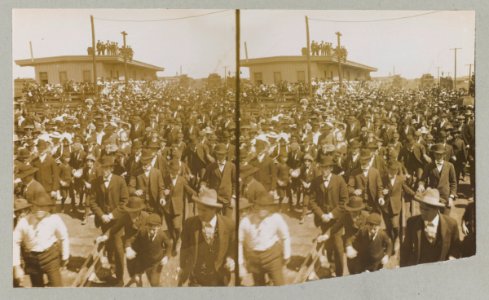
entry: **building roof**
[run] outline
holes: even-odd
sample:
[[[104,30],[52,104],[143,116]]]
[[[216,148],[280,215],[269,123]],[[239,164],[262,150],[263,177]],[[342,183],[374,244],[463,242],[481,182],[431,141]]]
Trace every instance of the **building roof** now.
[[[282,63],[298,62],[307,63],[307,56],[301,56],[277,56],[257,58],[247,59],[240,60],[241,66],[248,67],[259,64]],[[337,63],[337,58],[330,56],[310,56],[312,63]],[[377,68],[371,67],[366,65],[351,61],[346,61],[341,64],[344,65],[356,68],[367,70],[373,72],[377,71]]]
[[[42,64],[58,63],[63,62],[92,62],[92,55],[66,55],[64,56],[56,56],[50,57],[34,58],[33,60],[29,59],[16,60],[15,63],[20,66],[34,66]],[[133,60],[127,62],[128,65],[138,67],[149,69],[156,71],[164,71],[164,68],[153,65],[139,61]],[[115,63],[123,63],[124,59],[120,56],[96,56],[96,62]]]

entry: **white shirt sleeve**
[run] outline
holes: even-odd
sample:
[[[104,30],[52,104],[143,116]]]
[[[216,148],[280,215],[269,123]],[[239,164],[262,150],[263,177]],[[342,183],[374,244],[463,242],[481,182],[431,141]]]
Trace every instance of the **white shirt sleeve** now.
[[[62,255],[62,260],[68,260],[70,256],[70,249],[68,231],[66,226],[61,218],[57,215],[53,215],[53,219],[55,220],[55,232],[56,238],[60,241],[61,245]]]
[[[21,250],[22,237],[24,228],[27,224],[27,222],[25,218],[21,218],[18,222],[13,232],[13,266],[20,266],[21,262],[20,254]]]
[[[284,259],[286,259],[290,258],[291,254],[291,241],[288,227],[285,221],[281,215],[280,214],[276,214],[277,233],[279,237],[282,241],[284,249],[283,248],[283,253]]]
[[[239,225],[238,234],[238,264],[242,265],[243,263],[244,265],[244,250],[243,245],[245,237],[244,236],[247,229],[249,223],[249,219],[246,217],[241,220],[241,221]]]

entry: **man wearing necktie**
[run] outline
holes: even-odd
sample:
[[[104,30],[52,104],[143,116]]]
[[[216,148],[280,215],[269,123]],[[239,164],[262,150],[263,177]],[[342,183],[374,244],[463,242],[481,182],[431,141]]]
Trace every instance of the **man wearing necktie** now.
[[[371,152],[367,149],[361,149],[360,156],[360,167],[352,171],[349,178],[348,183],[349,194],[360,196],[364,199],[368,210],[372,211],[381,212],[381,208],[385,203],[382,192],[383,188],[382,180],[379,171],[375,168],[371,166]]]
[[[336,223],[333,219],[339,219],[344,212],[344,206],[348,199],[348,189],[343,177],[332,173],[334,164],[333,159],[329,156],[321,158],[320,167],[322,174],[314,179],[311,183],[311,207],[314,214],[314,224],[320,228],[323,235]],[[344,268],[344,252],[342,235],[342,231],[336,231],[328,241],[326,245],[328,250],[328,254],[333,253],[336,267],[336,276],[342,276]]]
[[[178,287],[188,283],[189,286],[225,286],[229,285],[230,273],[234,271],[235,263],[235,252],[236,248],[235,235],[235,222],[225,216],[216,213],[223,205],[217,201],[217,192],[211,189],[203,188],[198,197],[194,197],[197,207],[198,215],[190,218],[185,221],[181,237],[182,241],[180,251],[180,265],[181,271],[179,275]]]
[[[235,194],[236,171],[234,163],[230,162],[226,160],[227,152],[227,147],[221,143],[216,146],[215,151],[216,161],[208,165],[202,179],[202,184],[209,188],[217,191],[218,195],[218,201],[223,204],[222,214],[232,218],[233,216],[233,211],[231,203],[232,199]]]
[[[400,267],[454,259],[459,256],[460,248],[460,243],[458,226],[456,220],[446,215],[440,213],[439,210],[444,208],[445,204],[441,202],[439,190],[428,188],[422,193],[416,195],[415,200],[420,202],[420,206],[421,214],[407,219],[406,234],[400,252]]]
[[[91,209],[95,215],[95,223],[96,227],[101,227],[102,232],[106,232],[114,223],[115,220],[122,216],[125,212],[123,208],[129,197],[127,186],[125,180],[121,177],[112,173],[114,162],[114,158],[110,156],[103,156],[100,163],[102,169],[101,176],[97,177],[91,184],[90,205]],[[124,261],[124,252],[122,242],[122,234],[118,233],[109,239],[107,245],[108,257],[111,262],[115,259],[116,285],[123,285]]]
[[[452,163],[449,162],[444,159],[445,149],[442,144],[435,144],[432,149],[435,160],[427,166],[419,183],[418,192],[422,192],[427,188],[435,188],[439,191],[441,202],[445,204],[445,208],[441,211],[448,216],[454,200],[457,194],[457,181],[455,169]]]

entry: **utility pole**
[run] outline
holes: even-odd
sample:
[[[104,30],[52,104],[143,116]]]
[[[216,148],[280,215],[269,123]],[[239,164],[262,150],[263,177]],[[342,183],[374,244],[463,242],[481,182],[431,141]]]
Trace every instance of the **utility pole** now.
[[[459,50],[462,48],[452,48],[449,50],[454,50],[454,73],[453,88],[456,92],[456,84],[457,68],[457,50]]]
[[[437,69],[437,73],[438,85],[440,85],[440,68],[438,65]]]
[[[471,75],[472,73],[471,72],[472,68],[472,64],[468,64],[469,68],[469,76],[468,74],[469,78],[469,83],[471,79]]]
[[[235,56],[235,63],[236,67],[235,74],[235,83],[236,87],[235,96],[235,120],[234,120],[236,124],[235,129],[235,144],[238,145],[235,149],[235,156],[237,161],[240,161],[240,118],[240,51],[240,11],[238,8],[235,12],[235,25],[236,30],[235,35],[235,47],[236,51]],[[239,208],[240,190],[239,187],[236,191],[235,215],[235,219],[239,221]],[[236,264],[235,271],[235,282],[238,287],[241,284],[239,274],[239,264]],[[239,181],[240,176],[239,172],[239,168],[237,168],[237,175],[235,181],[236,186],[239,186],[240,182]],[[238,257],[238,246],[235,249],[235,257]],[[239,233],[237,226],[235,234]]]
[[[128,90],[128,82],[127,65],[127,52],[126,39],[127,33],[124,31],[120,33],[123,35],[123,39],[124,59],[124,64],[125,88],[126,94]]]
[[[96,52],[95,37],[95,33],[94,20],[93,15],[90,16],[91,22],[92,42],[92,54],[93,74],[93,80],[95,96],[96,97],[98,98],[97,76],[96,67]]]
[[[245,56],[247,62],[248,60],[248,53],[247,44],[248,43],[244,42],[245,52]]]
[[[34,60],[33,51],[32,43],[33,42],[29,41],[30,50],[31,62],[35,61]]]
[[[181,77],[183,73],[182,72],[182,65],[180,65],[180,75]]]
[[[342,82],[342,73],[341,58],[338,54],[341,48],[341,43],[340,39],[342,35],[340,32],[336,32],[335,34],[337,35],[337,47],[338,51],[337,55],[338,65],[339,81],[340,85],[340,94],[342,94],[343,87]]]
[[[312,93],[311,74],[311,70],[310,51],[310,42],[309,27],[309,23],[308,18],[309,17],[305,16],[306,26],[306,32],[307,52],[307,64],[308,84],[308,93],[310,98],[312,97]]]

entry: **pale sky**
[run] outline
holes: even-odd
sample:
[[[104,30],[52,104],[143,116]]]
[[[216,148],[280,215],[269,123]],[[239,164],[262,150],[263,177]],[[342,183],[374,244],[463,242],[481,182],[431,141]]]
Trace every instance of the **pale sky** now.
[[[394,71],[406,78],[416,78],[427,72],[437,76],[437,67],[446,74],[454,75],[454,55],[450,48],[463,48],[458,51],[457,76],[468,76],[469,64],[474,62],[475,16],[474,11],[442,11],[415,17],[388,21],[383,19],[420,15],[431,11],[310,11],[288,10],[241,10],[241,58],[246,57],[243,45],[246,40],[250,58],[281,55],[299,55],[306,42],[305,29],[305,15],[309,16],[310,35],[312,40],[322,40],[336,43],[336,30],[342,33],[342,43],[349,51],[348,59],[378,68],[372,76],[386,76]],[[235,27],[234,10],[180,10],[145,9],[14,9],[13,14],[13,60],[30,58],[29,41],[33,44],[34,57],[86,54],[86,48],[91,45],[90,14],[95,17],[96,39],[122,42],[121,30],[128,33],[127,42],[135,51],[135,59],[166,68],[159,76],[172,76],[179,72],[181,64],[184,73],[195,78],[207,77],[209,73],[217,72],[223,76],[225,67],[233,73],[235,68]],[[22,68],[14,64],[13,77],[34,77],[34,68],[26,67]],[[207,14],[213,12],[217,13],[180,20],[143,22],[130,22],[127,20],[158,20]],[[314,19],[342,21],[359,21],[384,20],[377,22],[325,22]],[[247,68],[243,68],[242,77],[248,77]],[[126,21],[110,22],[100,19],[115,19]]]
[[[127,43],[135,50],[134,59],[159,66],[164,67],[166,71],[157,73],[161,76],[173,76],[182,69],[183,73],[195,78],[207,77],[211,73],[215,72],[223,76],[225,65],[229,71],[235,72],[235,10],[177,10],[155,9],[14,9],[13,14],[13,59],[30,59],[29,41],[32,41],[34,57],[40,57],[64,55],[85,55],[87,46],[91,46],[91,34],[90,15],[94,15],[95,23],[96,39],[115,41],[122,45],[122,30],[127,32]],[[34,67],[20,67],[14,64],[13,69],[13,77],[34,77]],[[110,22],[99,19],[134,20],[157,20],[209,14],[213,12],[219,13],[178,20],[146,22],[130,22],[126,21]]]
[[[318,21],[313,19],[341,21],[360,21],[385,19],[417,15],[431,11],[303,11],[281,10],[241,10],[241,59],[245,58],[244,44],[246,40],[249,58],[284,55],[301,55],[301,48],[306,46],[306,36],[305,15],[310,18],[309,23],[311,40],[332,42],[336,46],[336,37],[335,32],[340,31],[342,35],[341,42],[348,49],[348,59],[377,68],[379,70],[371,76],[386,76],[393,72],[407,78],[418,78],[424,73],[430,73],[436,77],[438,66],[441,72],[453,76],[454,66],[454,52],[449,48],[462,48],[457,55],[457,76],[468,76],[469,68],[468,64],[474,63],[475,24],[475,11],[439,11],[426,15],[398,20],[374,22],[330,22]],[[248,77],[247,68],[242,68],[243,77]]]

